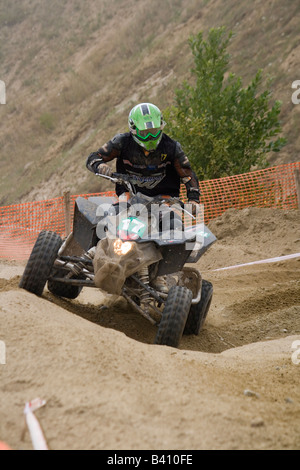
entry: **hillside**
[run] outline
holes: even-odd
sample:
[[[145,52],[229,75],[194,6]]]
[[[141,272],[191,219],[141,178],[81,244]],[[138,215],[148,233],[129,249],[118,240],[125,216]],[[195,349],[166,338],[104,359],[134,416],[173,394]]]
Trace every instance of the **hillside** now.
[[[189,35],[215,27],[224,25],[236,33],[229,50],[232,56],[231,70],[243,77],[245,87],[259,67],[274,77],[273,90],[274,99],[279,99],[283,102],[281,118],[289,144],[277,155],[271,155],[270,162],[274,164],[299,160],[300,146],[299,125],[300,107],[291,103],[292,83],[299,78],[298,58],[300,53],[300,5],[298,1],[258,0],[251,2],[232,0],[152,0],[150,9],[148,0],[90,0],[86,1],[2,0],[0,7],[0,79],[6,83],[6,105],[0,105],[0,205],[59,196],[67,188],[74,194],[105,190],[85,168],[86,157],[117,132],[126,130],[128,112],[135,103],[141,101],[153,101],[162,108],[173,103],[175,88],[179,86],[184,78],[189,78],[193,59],[187,42]]]

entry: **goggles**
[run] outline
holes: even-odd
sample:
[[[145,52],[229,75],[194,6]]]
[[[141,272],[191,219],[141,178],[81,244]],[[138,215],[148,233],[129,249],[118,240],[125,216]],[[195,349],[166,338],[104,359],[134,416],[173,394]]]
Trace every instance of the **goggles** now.
[[[140,140],[148,140],[157,139],[160,135],[162,131],[161,128],[154,128],[150,129],[140,130],[136,129],[136,134]]]

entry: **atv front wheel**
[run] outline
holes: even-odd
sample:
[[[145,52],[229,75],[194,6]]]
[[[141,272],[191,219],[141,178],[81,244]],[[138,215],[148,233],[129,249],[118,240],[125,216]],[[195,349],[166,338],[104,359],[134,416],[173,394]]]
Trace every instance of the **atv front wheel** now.
[[[189,335],[198,335],[203,326],[209,310],[211,304],[213,292],[213,286],[211,282],[204,280],[202,282],[201,295],[201,299],[197,304],[193,304],[190,309],[184,331],[184,334]]]
[[[61,237],[55,232],[43,230],[39,234],[32,251],[19,284],[19,287],[24,289],[39,296],[41,296],[46,283],[51,271],[59,249],[62,243]]]
[[[56,296],[70,299],[74,299],[77,298],[80,293],[82,289],[82,286],[78,286],[64,283],[64,282],[57,281],[50,279],[47,284],[48,288],[49,291]],[[64,270],[60,269],[59,269],[54,273],[58,277],[63,277],[64,273]]]
[[[170,290],[162,313],[162,317],[160,322],[154,344],[166,345],[173,347],[178,347],[181,339],[189,312],[191,306],[192,296],[192,292],[184,286],[173,286]]]

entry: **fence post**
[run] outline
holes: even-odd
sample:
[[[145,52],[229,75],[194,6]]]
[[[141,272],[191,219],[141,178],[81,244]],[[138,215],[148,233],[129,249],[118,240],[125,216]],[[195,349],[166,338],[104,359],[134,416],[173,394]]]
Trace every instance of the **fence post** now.
[[[70,234],[71,230],[70,210],[70,191],[68,190],[63,193],[64,208],[65,224],[66,237],[67,236]]]
[[[298,204],[298,208],[300,212],[300,171],[299,169],[295,169],[294,172],[295,177],[296,189]]]

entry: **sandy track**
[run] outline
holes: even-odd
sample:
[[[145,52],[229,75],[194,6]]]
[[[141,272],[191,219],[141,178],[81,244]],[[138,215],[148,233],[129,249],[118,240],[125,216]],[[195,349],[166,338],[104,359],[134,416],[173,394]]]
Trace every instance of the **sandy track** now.
[[[214,294],[212,307],[201,335],[184,337],[179,349],[152,345],[156,329],[142,318],[129,310],[124,300],[86,288],[75,301],[59,300],[45,290],[42,299],[17,288],[24,267],[12,262],[1,262],[0,287],[0,310],[1,326],[0,339],[6,344],[6,364],[0,365],[0,438],[16,449],[32,449],[28,433],[21,439],[24,423],[23,408],[26,401],[39,396],[47,401],[46,406],[37,412],[49,446],[56,449],[300,449],[300,394],[299,389],[300,365],[292,360],[293,347],[300,341],[300,259],[271,264],[250,266],[226,271],[213,271],[218,267],[300,251],[299,213],[254,211],[247,215],[244,211],[225,214],[213,227],[220,239],[202,259],[199,265],[204,277],[214,283]],[[273,244],[265,242],[267,227],[273,224]]]

